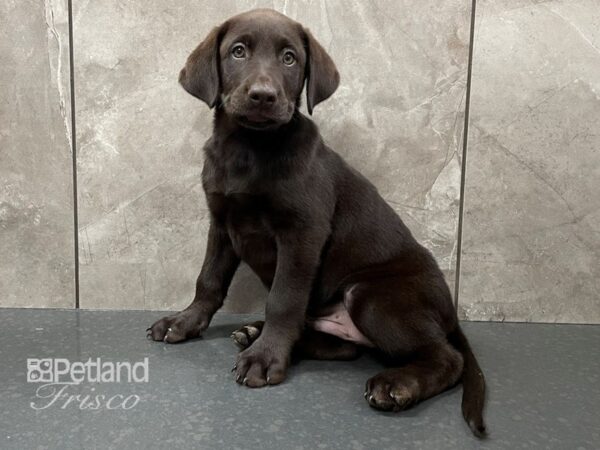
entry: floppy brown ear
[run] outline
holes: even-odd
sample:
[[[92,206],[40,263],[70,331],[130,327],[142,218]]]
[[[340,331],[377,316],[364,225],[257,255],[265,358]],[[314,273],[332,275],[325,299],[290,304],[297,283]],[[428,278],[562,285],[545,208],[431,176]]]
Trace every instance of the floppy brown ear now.
[[[220,94],[219,57],[219,50],[220,40],[223,34],[224,26],[214,28],[189,56],[184,67],[180,72],[179,77],[179,82],[186,91],[192,95],[205,102],[211,108],[216,105]]]
[[[307,107],[309,114],[312,114],[313,109],[316,105],[330,97],[335,91],[339,85],[340,77],[336,67],[333,61],[322,46],[317,42],[308,29],[304,29],[306,40],[306,47],[308,55],[306,69],[307,91]]]

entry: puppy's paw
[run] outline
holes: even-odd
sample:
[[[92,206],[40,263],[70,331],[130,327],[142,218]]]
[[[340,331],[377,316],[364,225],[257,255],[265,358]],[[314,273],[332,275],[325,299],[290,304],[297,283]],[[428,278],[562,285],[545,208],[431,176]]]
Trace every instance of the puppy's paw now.
[[[264,321],[259,321],[246,325],[234,331],[231,335],[231,337],[236,344],[242,349],[249,347],[260,335],[262,328],[264,324]]]
[[[266,385],[275,385],[284,381],[289,363],[289,354],[279,351],[276,346],[262,345],[258,340],[254,345],[239,353],[236,364],[234,368],[236,382],[249,387],[262,387]]]
[[[148,339],[156,341],[162,341],[166,343],[175,343],[194,338],[199,337],[208,326],[209,320],[201,317],[198,313],[192,310],[185,310],[173,315],[165,317],[157,321],[150,327],[146,330]]]
[[[370,406],[376,409],[386,411],[400,411],[409,408],[417,402],[418,398],[418,385],[408,380],[403,380],[398,372],[393,369],[381,373],[373,377],[367,381],[364,396]]]

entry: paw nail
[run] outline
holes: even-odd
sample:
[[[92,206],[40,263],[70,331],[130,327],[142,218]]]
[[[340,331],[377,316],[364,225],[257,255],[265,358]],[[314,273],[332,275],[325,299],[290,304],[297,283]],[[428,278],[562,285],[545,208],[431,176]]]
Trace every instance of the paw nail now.
[[[270,377],[267,377],[266,380],[267,384],[271,383],[270,382]]]
[[[243,380],[242,384],[245,385],[247,385],[247,381],[248,379],[246,376]]]
[[[364,392],[364,398],[367,399],[368,397],[368,393],[366,392]]]
[[[372,402],[374,398],[373,395],[369,395],[368,397],[368,401],[371,402]]]
[[[237,365],[234,365],[232,369],[231,368],[231,372],[233,372],[237,369]]]

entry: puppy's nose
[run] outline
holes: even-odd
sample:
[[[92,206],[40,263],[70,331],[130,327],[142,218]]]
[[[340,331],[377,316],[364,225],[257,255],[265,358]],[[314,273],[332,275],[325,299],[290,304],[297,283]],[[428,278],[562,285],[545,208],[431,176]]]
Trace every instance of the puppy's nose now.
[[[275,88],[271,85],[266,83],[254,83],[250,88],[248,92],[248,96],[253,104],[263,106],[271,106],[276,100],[277,96],[277,92]]]

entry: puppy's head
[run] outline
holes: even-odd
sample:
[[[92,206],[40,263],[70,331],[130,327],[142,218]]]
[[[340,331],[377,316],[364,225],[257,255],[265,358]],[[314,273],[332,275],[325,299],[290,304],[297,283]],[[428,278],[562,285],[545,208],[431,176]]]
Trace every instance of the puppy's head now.
[[[180,72],[179,81],[187,92],[205,102],[211,107],[220,106],[232,118],[246,128],[265,130],[275,128],[290,121],[299,103],[301,93],[306,80],[307,108],[311,114],[314,107],[334,93],[339,83],[339,75],[334,63],[324,49],[314,38],[309,31],[296,22],[272,10],[260,9],[241,14],[230,19],[220,26],[213,29],[188,58],[184,68]]]

